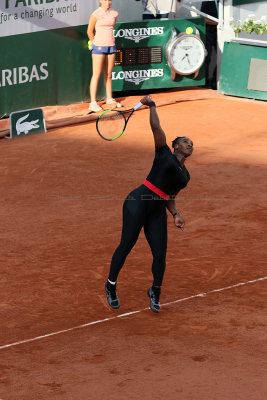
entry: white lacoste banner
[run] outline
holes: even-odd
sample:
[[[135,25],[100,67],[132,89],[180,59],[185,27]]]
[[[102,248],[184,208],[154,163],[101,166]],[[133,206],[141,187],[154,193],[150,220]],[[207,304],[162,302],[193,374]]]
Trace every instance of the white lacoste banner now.
[[[88,23],[90,15],[99,5],[99,0],[0,0],[0,37],[10,36],[20,34],[43,31],[48,30],[73,26],[84,25]]]

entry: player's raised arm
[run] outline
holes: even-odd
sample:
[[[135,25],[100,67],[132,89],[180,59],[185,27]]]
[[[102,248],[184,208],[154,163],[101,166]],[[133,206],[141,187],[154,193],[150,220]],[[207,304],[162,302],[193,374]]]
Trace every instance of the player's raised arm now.
[[[161,147],[165,145],[166,145],[166,136],[162,128],[161,129],[159,118],[156,109],[156,105],[150,95],[148,95],[141,99],[141,101],[144,105],[148,105],[150,108],[150,123],[152,131],[154,136],[155,146],[157,147]]]

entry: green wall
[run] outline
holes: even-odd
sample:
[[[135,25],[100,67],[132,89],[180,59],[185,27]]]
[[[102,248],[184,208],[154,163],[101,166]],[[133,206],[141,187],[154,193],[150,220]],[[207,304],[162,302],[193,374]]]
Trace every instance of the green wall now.
[[[233,6],[241,5],[246,4],[254,3],[258,2],[262,2],[264,0],[233,0]]]
[[[253,46],[231,42],[225,42],[223,51],[220,75],[219,84],[219,92],[225,94],[234,96],[250,98],[262,100],[267,100],[267,92],[252,90],[248,90],[247,86],[250,62],[251,58],[256,58],[264,60],[267,60],[267,48],[265,47]]]
[[[91,55],[88,50],[86,30],[87,26],[82,26],[65,28],[39,32],[4,37],[0,38],[1,57],[0,72],[0,118],[11,113],[12,111],[49,105],[65,105],[75,102],[89,101],[89,92],[88,88],[92,72],[91,63]],[[99,87],[99,97],[104,92],[102,80]]]
[[[88,25],[81,25],[44,31],[27,33],[11,36],[0,37],[1,58],[0,63],[0,118],[15,111],[51,105],[63,105],[89,101],[89,85],[92,74],[92,58],[87,45],[88,40],[86,32]],[[131,36],[116,39],[117,48],[125,48],[157,46],[162,48],[163,55],[161,64],[131,66],[118,66],[114,68],[113,91],[119,91],[188,86],[205,84],[204,64],[201,69],[199,75],[195,80],[190,76],[177,76],[175,80],[171,81],[171,72],[164,57],[165,46],[170,36],[172,26],[176,27],[179,32],[183,32],[187,26],[197,27],[204,42],[205,40],[205,26],[203,17],[190,20],[176,20],[166,21],[117,23],[115,30],[120,29],[150,27],[161,27],[163,34],[139,36],[134,31]],[[118,73],[146,73],[148,69],[152,70],[152,77],[137,84],[118,77]],[[105,95],[105,91],[102,76],[98,89],[97,98],[102,99]],[[154,70],[160,70],[161,74],[154,74]]]

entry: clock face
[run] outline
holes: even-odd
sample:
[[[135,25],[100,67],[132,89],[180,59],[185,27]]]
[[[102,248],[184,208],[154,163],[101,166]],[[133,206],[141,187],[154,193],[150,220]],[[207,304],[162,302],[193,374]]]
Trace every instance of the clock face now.
[[[178,74],[187,75],[191,74],[198,70],[204,62],[205,56],[205,50],[204,46],[202,42],[198,37],[191,35],[185,35],[177,38],[174,42],[170,50],[169,60],[172,67]]]

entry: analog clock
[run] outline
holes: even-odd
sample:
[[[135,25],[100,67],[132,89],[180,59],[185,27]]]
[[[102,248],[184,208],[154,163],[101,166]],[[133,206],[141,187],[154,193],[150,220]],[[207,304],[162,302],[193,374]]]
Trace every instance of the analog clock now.
[[[199,70],[203,64],[207,53],[204,45],[198,34],[189,34],[183,33],[177,34],[176,28],[172,28],[172,34],[170,39],[166,46],[165,51],[165,56],[172,71],[172,79],[175,79],[176,74],[183,75],[189,75],[194,74],[194,78],[196,78],[199,72]]]

